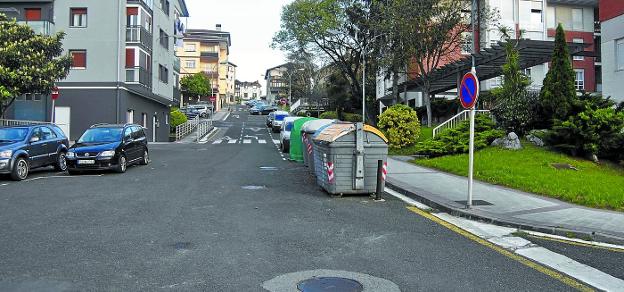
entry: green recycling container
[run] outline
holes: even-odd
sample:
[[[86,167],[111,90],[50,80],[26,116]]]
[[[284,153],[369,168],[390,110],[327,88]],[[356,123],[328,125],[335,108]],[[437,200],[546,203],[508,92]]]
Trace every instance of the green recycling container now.
[[[316,120],[316,118],[306,117],[304,118],[298,119],[293,122],[293,126],[291,130],[290,139],[290,145],[289,149],[290,159],[299,162],[303,162],[302,142],[301,129],[304,123],[312,120]]]

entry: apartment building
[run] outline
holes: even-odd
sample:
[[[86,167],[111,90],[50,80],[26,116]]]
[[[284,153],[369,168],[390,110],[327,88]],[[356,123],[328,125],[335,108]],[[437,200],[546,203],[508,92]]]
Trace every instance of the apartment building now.
[[[556,26],[561,23],[566,31],[567,42],[583,43],[587,46],[585,56],[573,56],[573,66],[577,75],[576,86],[579,91],[588,92],[601,92],[601,64],[599,56],[600,52],[600,29],[596,24],[598,12],[598,0],[481,0],[479,3],[480,7],[488,7],[497,11],[500,17],[496,20],[500,26],[508,27],[512,36],[518,36],[525,39],[540,40],[554,40]],[[477,49],[487,48],[498,43],[502,37],[498,27],[492,25],[479,29],[476,36],[478,46]],[[525,69],[525,73],[531,77],[531,87],[537,90],[542,87],[543,80],[548,70],[548,63]],[[376,94],[378,99],[386,96],[391,93],[392,81],[385,78],[386,73],[380,72],[377,77]],[[472,50],[471,33],[466,34],[466,44],[449,59],[459,59],[465,57],[469,57]],[[423,106],[421,92],[408,92],[407,96],[410,106]],[[499,77],[488,80],[482,80],[482,90],[488,90],[500,86],[503,78]],[[453,98],[457,96],[455,91],[438,94],[441,97]],[[399,81],[403,82],[410,79],[404,73]],[[402,91],[401,96],[406,95]]]
[[[224,78],[220,78],[220,86],[225,86],[226,90],[225,100],[227,104],[232,104],[236,103],[235,93],[236,93],[235,87],[236,79],[236,71],[237,67],[234,63],[228,62],[225,64],[221,64],[225,71],[225,75],[220,75]]]
[[[228,80],[230,68],[228,68],[229,58],[229,49],[231,45],[231,37],[229,32],[225,32],[221,30],[221,25],[217,23],[215,30],[195,29],[188,29],[183,40],[183,46],[176,51],[181,61],[181,75],[183,76],[203,72],[209,76],[216,100],[216,110],[220,109],[227,103],[228,91]],[[209,102],[209,97],[201,97],[200,100],[189,100],[188,97],[184,97],[184,103],[201,101],[202,102]],[[230,91],[232,98],[234,94],[234,80],[233,78]]]
[[[68,77],[57,84],[60,90],[60,98],[56,101],[54,121],[60,125],[73,141],[93,123],[138,123],[145,127],[150,141],[169,141],[169,107],[176,103],[175,93],[177,84],[175,74],[174,25],[180,17],[189,17],[185,0],[139,0],[102,1],[98,0],[42,0],[38,1],[0,1],[0,8],[4,11],[15,11],[15,18],[32,26],[36,31],[47,34],[62,30],[67,34],[63,42],[64,50],[73,57],[73,62]],[[50,121],[49,97],[34,98],[27,95],[16,102],[13,108],[12,118]]]
[[[618,102],[624,102],[624,1],[620,0],[600,0],[600,6],[601,38],[602,72],[603,96],[609,96],[614,100]]]
[[[269,103],[277,103],[281,99],[287,99],[289,92],[289,87],[288,68],[293,65],[289,63],[283,64],[266,70],[265,76],[267,92],[266,90],[266,101]]]
[[[235,95],[236,99],[240,101],[246,101],[254,99],[260,99],[261,95],[261,84],[257,81],[252,82],[242,81],[236,80],[235,85],[236,90]]]

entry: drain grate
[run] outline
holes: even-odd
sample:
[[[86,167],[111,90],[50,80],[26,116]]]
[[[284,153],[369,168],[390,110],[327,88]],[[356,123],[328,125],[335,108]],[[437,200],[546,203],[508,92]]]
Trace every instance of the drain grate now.
[[[489,206],[493,205],[493,204],[484,200],[472,200],[472,205],[475,206]],[[462,200],[458,201],[454,201],[462,205],[466,205],[467,204],[467,200]]]
[[[297,289],[302,292],[323,292],[327,291],[344,292],[362,292],[363,288],[362,284],[354,280],[346,278],[334,277],[317,277],[302,281],[297,285]]]

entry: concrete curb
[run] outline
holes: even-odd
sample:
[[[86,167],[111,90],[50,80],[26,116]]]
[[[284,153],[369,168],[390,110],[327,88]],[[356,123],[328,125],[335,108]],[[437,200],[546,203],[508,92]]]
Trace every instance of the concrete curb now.
[[[483,212],[479,210],[470,210],[463,208],[458,208],[448,203],[444,199],[420,190],[416,191],[414,189],[399,182],[393,181],[389,176],[386,182],[387,187],[395,191],[433,208],[450,214],[456,216],[502,226],[516,228],[520,230],[534,231],[549,234],[557,235],[566,237],[570,234],[574,234],[578,238],[589,238],[593,241],[615,244],[620,245],[624,245],[624,237],[613,234],[609,234],[599,230],[580,229],[569,226],[551,226],[538,224],[524,220],[512,218],[501,218],[487,212]]]

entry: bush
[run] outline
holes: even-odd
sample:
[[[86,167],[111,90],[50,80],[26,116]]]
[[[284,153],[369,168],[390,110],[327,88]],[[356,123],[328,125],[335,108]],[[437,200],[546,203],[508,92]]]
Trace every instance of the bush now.
[[[444,130],[433,139],[426,141],[417,143],[415,148],[417,154],[433,156],[439,156],[453,154],[465,153],[469,152],[469,134],[470,124],[468,120],[462,122],[455,128]],[[481,149],[487,147],[497,138],[504,137],[505,131],[495,129],[495,124],[490,118],[484,115],[477,115],[475,119],[475,150]]]
[[[415,143],[420,134],[420,123],[416,111],[410,107],[402,104],[398,104],[393,106],[392,106],[379,116],[378,126],[386,135],[389,141],[389,146],[392,148],[400,148]]]
[[[177,126],[182,124],[186,122],[187,118],[185,114],[181,112],[178,108],[171,108],[170,113],[170,126],[172,130],[176,128]]]
[[[337,112],[335,111],[328,111],[323,113],[318,117],[321,119],[338,119]]]
[[[574,101],[571,107],[571,111],[572,115],[565,120],[555,120],[553,128],[546,137],[546,142],[556,148],[574,155],[595,155],[599,157],[610,157],[618,159],[619,154],[624,146],[622,146],[624,126],[624,111],[615,108],[615,104],[608,99],[595,95],[590,95],[586,94]]]

